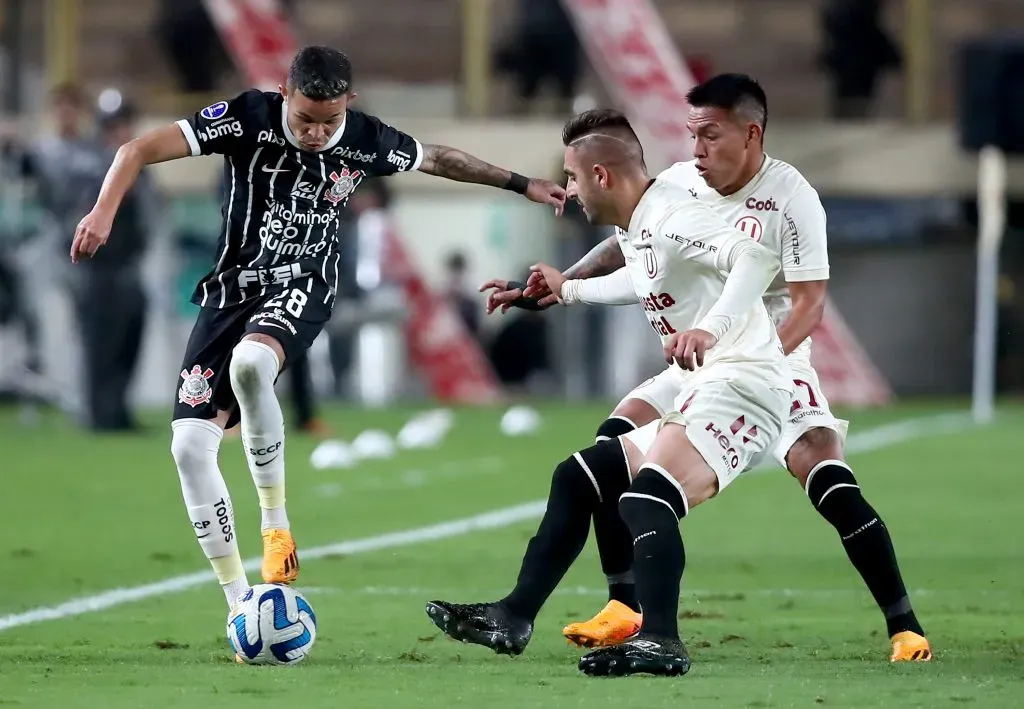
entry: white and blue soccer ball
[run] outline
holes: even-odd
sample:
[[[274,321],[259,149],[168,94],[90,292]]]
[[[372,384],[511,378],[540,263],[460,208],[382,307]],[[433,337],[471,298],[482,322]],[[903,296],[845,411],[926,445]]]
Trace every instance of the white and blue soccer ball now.
[[[316,637],[316,618],[312,607],[302,595],[290,586],[279,584],[256,584],[240,597],[235,607],[228,616],[227,627],[227,637],[233,649],[245,663],[257,665],[293,665],[303,660],[312,648]]]

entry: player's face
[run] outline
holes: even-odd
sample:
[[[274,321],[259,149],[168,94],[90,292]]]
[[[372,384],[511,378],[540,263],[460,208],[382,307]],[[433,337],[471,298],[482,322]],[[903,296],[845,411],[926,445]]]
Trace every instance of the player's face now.
[[[608,198],[607,172],[600,165],[595,165],[577,150],[571,147],[566,147],[563,170],[567,177],[566,194],[568,199],[575,200],[582,207],[584,214],[590,223],[598,225],[606,224],[605,215]]]
[[[693,153],[699,174],[711,188],[718,190],[731,188],[740,180],[748,160],[748,151],[760,146],[755,139],[760,129],[754,124],[742,125],[727,110],[711,107],[692,107],[690,111],[687,124],[693,140]]]
[[[346,94],[336,99],[317,101],[310,99],[297,90],[293,90],[286,95],[287,105],[287,120],[292,131],[302,148],[312,151],[320,150],[325,146],[334,134],[343,124],[349,101],[354,98],[355,94]]]

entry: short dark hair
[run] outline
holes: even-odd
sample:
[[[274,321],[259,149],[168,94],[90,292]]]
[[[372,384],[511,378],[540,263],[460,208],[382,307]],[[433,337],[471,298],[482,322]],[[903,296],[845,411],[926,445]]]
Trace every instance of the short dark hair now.
[[[592,109],[578,114],[567,121],[564,125],[562,135],[563,145],[568,146],[579,139],[595,133],[601,133],[620,138],[630,137],[638,143],[640,142],[627,117],[620,112],[612,109]]]
[[[51,100],[55,102],[65,101],[80,107],[84,104],[84,96],[81,89],[77,84],[70,82],[62,82],[52,87],[50,91]]]
[[[297,90],[311,100],[318,101],[336,99],[350,91],[352,82],[352,70],[350,61],[344,53],[326,46],[306,46],[299,51],[294,58],[288,74],[288,90]]]
[[[756,122],[764,132],[767,122],[768,110],[766,93],[759,83],[749,75],[736,73],[727,73],[717,75],[694,87],[688,92],[687,97],[690,106],[701,108],[706,107],[717,108],[741,115],[745,119]]]

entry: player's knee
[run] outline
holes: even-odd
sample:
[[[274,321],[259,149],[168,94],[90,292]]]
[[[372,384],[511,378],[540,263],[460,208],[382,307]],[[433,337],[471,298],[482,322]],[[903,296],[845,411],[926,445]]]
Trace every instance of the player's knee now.
[[[829,428],[818,427],[809,430],[795,442],[786,455],[786,466],[790,473],[806,488],[812,470],[824,461],[833,460],[843,461],[843,449],[842,440],[838,433]]]
[[[271,347],[263,343],[247,340],[243,340],[236,345],[232,351],[232,355],[229,370],[232,387],[236,394],[240,392],[251,392],[268,383],[271,387],[278,374],[279,366],[277,355]]]
[[[851,469],[841,460],[825,460],[813,468],[807,480],[806,489],[809,500],[818,512],[844,536],[864,529],[878,521],[877,513],[864,499],[859,485]]]
[[[671,477],[669,473],[659,466],[647,463],[643,465],[627,491],[620,496],[619,506],[620,514],[631,530],[635,530],[656,510],[668,508],[678,521],[687,515],[689,506],[681,485]]]
[[[615,439],[632,431],[637,428],[636,424],[628,418],[621,416],[613,415],[601,423],[596,432],[596,442],[599,443],[608,440]]]
[[[602,442],[574,454],[560,463],[554,471],[552,488],[562,488],[570,490],[578,496],[585,494],[587,498],[597,503],[617,500],[630,484],[629,470],[621,446],[616,439]]]
[[[171,453],[180,476],[187,476],[196,471],[204,470],[212,463],[215,467],[223,431],[214,422],[198,419],[182,419],[172,422]]]

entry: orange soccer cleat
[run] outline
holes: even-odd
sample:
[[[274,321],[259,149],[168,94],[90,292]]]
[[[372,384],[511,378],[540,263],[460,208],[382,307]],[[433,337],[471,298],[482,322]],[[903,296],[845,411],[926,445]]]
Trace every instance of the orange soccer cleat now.
[[[589,648],[613,646],[622,643],[637,633],[640,629],[643,616],[619,601],[611,600],[598,614],[588,621],[569,624],[563,630],[563,634],[569,642],[578,646]]]
[[[261,572],[263,580],[268,583],[290,584],[297,579],[299,572],[299,565],[296,546],[290,531],[285,529],[267,529],[262,532],[264,551]]]
[[[892,636],[891,641],[892,647],[891,662],[930,661],[932,657],[929,641],[923,636],[911,631],[904,631]]]

